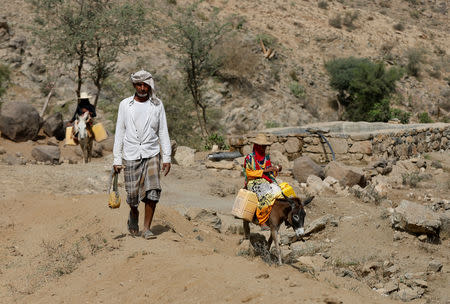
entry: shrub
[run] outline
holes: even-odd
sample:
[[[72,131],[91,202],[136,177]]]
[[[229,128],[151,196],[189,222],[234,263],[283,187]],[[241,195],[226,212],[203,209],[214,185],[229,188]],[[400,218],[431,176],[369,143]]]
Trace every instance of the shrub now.
[[[205,150],[211,150],[213,146],[213,145],[217,145],[221,150],[224,149],[229,149],[229,147],[225,142],[224,138],[220,135],[216,133],[212,133],[209,137],[206,138],[205,144],[204,146]]]
[[[330,25],[336,28],[342,28],[342,19],[340,14],[338,14],[336,15],[330,19],[329,20],[329,25]]]
[[[407,73],[411,76],[417,77],[420,75],[421,69],[421,65],[425,60],[425,51],[421,48],[411,48],[407,51],[406,55],[408,62],[406,66]]]
[[[296,71],[294,69],[290,71],[289,74],[290,78],[294,81],[298,81],[298,79]]]
[[[427,112],[423,112],[418,114],[418,118],[420,123],[433,123],[433,121]]]
[[[280,127],[280,124],[278,122],[274,121],[266,121],[265,123],[265,127],[269,129],[270,128],[275,128]]]
[[[409,123],[409,120],[411,116],[411,113],[409,112],[403,111],[399,109],[391,109],[391,115],[390,119],[394,118],[398,118],[402,124],[406,124]]]
[[[262,41],[263,42],[265,47],[268,48],[274,48],[276,45],[278,40],[277,39],[277,38],[269,34],[263,33],[256,35],[256,40],[259,45],[260,41]]]
[[[324,0],[318,2],[318,7],[322,9],[328,9],[328,1]]]
[[[11,74],[8,66],[0,64],[0,98],[6,91],[7,85],[10,79],[10,74]]]
[[[343,19],[342,23],[346,26],[348,30],[352,30],[355,29],[355,25],[353,23],[358,17],[359,15],[357,11],[352,12],[354,13],[350,12],[346,12]]]
[[[398,23],[394,25],[393,28],[398,31],[403,31],[405,28],[403,24],[402,23]]]
[[[396,81],[400,79],[402,75],[402,71],[397,68],[393,68],[386,70],[383,63],[374,63],[367,59],[363,58],[358,58],[351,57],[332,60],[325,63],[325,67],[330,75],[330,86],[339,91],[338,102],[344,106],[345,110],[345,118],[355,121],[388,121],[391,116],[389,97],[395,91]]]
[[[417,187],[418,183],[422,181],[423,180],[427,180],[431,179],[431,175],[427,174],[420,174],[416,172],[412,173],[408,173],[402,174],[402,183],[403,185],[407,185],[413,188]]]
[[[290,90],[293,95],[297,98],[301,98],[301,97],[305,96],[305,91],[302,85],[297,82],[299,81],[292,81],[289,85]]]

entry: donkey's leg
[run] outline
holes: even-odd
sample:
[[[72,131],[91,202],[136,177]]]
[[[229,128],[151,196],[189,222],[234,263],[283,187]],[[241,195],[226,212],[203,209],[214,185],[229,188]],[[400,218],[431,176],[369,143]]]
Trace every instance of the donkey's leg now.
[[[278,232],[278,227],[276,228],[271,229],[271,239],[272,237],[275,244],[275,248],[278,256],[278,265],[282,265],[281,252],[281,248],[280,248]]]
[[[249,222],[245,220],[243,220],[243,225],[244,235],[244,239],[249,239],[250,237],[250,229]]]
[[[92,157],[93,140],[93,138],[91,137],[88,142],[87,149],[88,153],[87,151],[88,162],[90,162]]]

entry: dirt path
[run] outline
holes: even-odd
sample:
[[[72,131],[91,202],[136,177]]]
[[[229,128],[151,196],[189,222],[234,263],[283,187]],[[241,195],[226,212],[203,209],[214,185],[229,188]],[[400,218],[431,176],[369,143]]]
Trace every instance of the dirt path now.
[[[419,274],[425,272],[431,259],[439,259],[444,266],[442,272],[426,276],[431,303],[448,303],[450,296],[448,288],[450,274],[449,239],[437,244],[419,242],[416,237],[403,233],[397,241],[386,212],[389,206],[384,203],[378,206],[361,202],[353,196],[344,196],[326,192],[319,196],[308,206],[306,224],[325,215],[332,215],[338,223],[294,245],[307,256],[327,259],[322,269],[315,271],[289,265],[279,267],[266,264],[260,257],[237,256],[240,235],[228,232],[219,233],[206,224],[188,221],[182,214],[191,207],[202,207],[217,210],[225,220],[234,200],[234,191],[240,187],[243,178],[233,172],[174,166],[169,176],[163,178],[164,191],[153,226],[159,238],[149,241],[127,235],[126,222],[128,209],[125,203],[120,209],[111,210],[106,207],[107,199],[105,194],[111,160],[107,157],[88,164],[50,166],[46,165],[0,165],[0,261],[0,303],[274,303],[400,303],[371,289],[383,280],[385,285],[389,278],[374,276],[362,277],[359,272],[368,264],[394,266],[399,268],[393,280],[408,273]],[[429,181],[421,188],[406,190],[397,189],[392,193],[397,201],[412,192],[416,197],[430,189],[445,196],[449,191],[443,187],[447,170],[436,185]],[[426,303],[427,299],[418,299],[409,303]],[[261,232],[254,225],[253,232]]]

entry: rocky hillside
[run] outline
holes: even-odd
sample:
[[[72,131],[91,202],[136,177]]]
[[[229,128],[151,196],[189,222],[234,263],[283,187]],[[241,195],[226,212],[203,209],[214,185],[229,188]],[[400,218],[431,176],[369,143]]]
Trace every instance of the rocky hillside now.
[[[417,113],[428,112],[434,120],[448,120],[450,90],[448,12],[448,3],[444,1],[401,0],[385,1],[352,0],[314,1],[220,1],[213,0],[200,3],[199,14],[206,16],[216,8],[220,9],[220,17],[224,19],[230,18],[234,29],[216,51],[225,63],[218,76],[209,82],[209,89],[206,96],[211,107],[220,108],[222,113],[221,121],[227,133],[241,133],[258,128],[299,125],[312,122],[334,120],[338,118],[335,103],[336,92],[329,85],[329,79],[324,67],[324,62],[333,58],[353,56],[381,60],[389,66],[397,65],[406,67],[411,60],[418,64],[419,77],[406,76],[399,82],[392,106],[412,113],[411,122],[418,121]],[[37,46],[31,33],[33,13],[25,0],[13,0],[3,3],[0,19],[0,62],[9,65],[12,70],[11,85],[2,100],[26,100],[41,108],[45,100],[46,86],[55,67],[46,63],[45,54]],[[116,72],[110,79],[101,98],[100,109],[111,128],[114,117],[107,113],[115,111],[114,103],[129,94],[130,88],[125,86],[129,74],[139,68],[145,68],[151,71],[160,82],[159,87],[164,89],[163,80],[179,82],[181,74],[173,58],[173,48],[150,34],[152,28],[148,28],[144,38],[140,40],[139,46],[122,56]],[[74,105],[75,69],[68,68],[58,82],[56,93],[50,102],[49,112],[62,111],[68,117]],[[143,1],[150,8],[161,8],[163,16],[170,8],[185,5],[187,1],[174,1],[160,0],[155,2]],[[260,44],[260,39],[276,51],[270,60],[264,57]],[[93,85],[87,81],[85,90],[95,92]]]

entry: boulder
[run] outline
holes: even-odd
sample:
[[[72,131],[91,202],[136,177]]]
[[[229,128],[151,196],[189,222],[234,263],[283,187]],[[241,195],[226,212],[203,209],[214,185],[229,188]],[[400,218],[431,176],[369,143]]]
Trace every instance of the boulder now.
[[[312,195],[316,195],[322,192],[327,186],[322,180],[320,177],[314,175],[310,175],[307,179],[307,183],[309,190],[309,194]]]
[[[311,222],[305,230],[305,234],[303,235],[307,235],[318,232],[322,230],[326,227],[327,224],[331,223],[337,226],[337,222],[332,215],[325,215]]]
[[[102,144],[95,141],[93,142],[92,151],[92,157],[95,158],[99,158],[103,156],[103,146]]]
[[[431,260],[427,268],[428,271],[431,272],[438,272],[442,270],[443,264],[438,260]]]
[[[318,165],[310,158],[306,156],[305,156],[297,158],[294,162],[293,167],[293,173],[294,177],[299,183],[303,183],[307,181],[308,176],[313,175],[320,177],[322,180],[325,176],[324,171],[322,167]]]
[[[37,161],[45,162],[49,161],[51,163],[58,163],[60,158],[60,151],[59,147],[47,145],[40,145],[42,146],[37,146],[33,148],[32,153],[32,157]]]
[[[176,150],[176,155],[175,153],[174,159],[179,166],[188,167],[194,165],[195,157],[195,149],[193,149],[189,147],[183,146],[179,146]]]
[[[65,129],[62,114],[59,112],[57,112],[48,117],[44,122],[42,128],[45,134],[49,137],[53,137],[53,136],[58,140],[63,140],[65,137]]]
[[[282,167],[282,171],[280,172],[285,172],[293,168],[291,163],[285,155],[279,151],[273,151],[272,153],[271,151],[270,157],[272,165],[281,165]]]
[[[0,131],[3,135],[12,140],[17,142],[21,142],[34,139],[37,135],[40,127],[40,118],[39,114],[35,108],[29,104],[24,102],[8,102],[3,104],[0,111]]]
[[[328,163],[325,169],[325,177],[331,176],[338,180],[341,185],[345,187],[346,186],[360,185],[361,187],[365,187],[366,181],[364,176],[362,173],[358,172],[353,169],[333,160],[332,162]]]
[[[299,139],[294,137],[290,137],[284,144],[284,146],[287,152],[290,153],[295,153],[299,151],[300,147],[300,141]]]
[[[227,170],[231,170],[234,169],[235,165],[233,161],[223,160],[217,162],[211,161],[208,160],[205,164],[206,168],[223,169]]]
[[[218,217],[216,212],[212,210],[203,209],[197,208],[189,208],[185,214],[186,218],[191,221],[203,223],[214,228],[215,229],[220,232],[221,227],[222,223],[221,219]]]
[[[114,136],[108,136],[108,138],[107,138],[100,143],[104,151],[112,152],[114,147]]]
[[[415,234],[421,234],[438,235],[441,222],[438,214],[423,206],[416,203],[405,200],[403,200],[397,208],[395,208],[393,213],[391,217],[392,224],[394,228],[406,231]]]
[[[443,239],[450,239],[450,210],[448,210],[440,214],[441,225],[440,230],[440,238]]]

